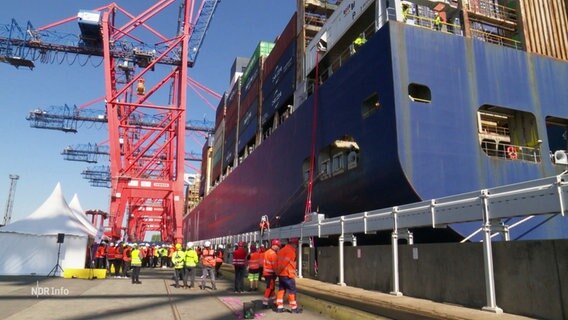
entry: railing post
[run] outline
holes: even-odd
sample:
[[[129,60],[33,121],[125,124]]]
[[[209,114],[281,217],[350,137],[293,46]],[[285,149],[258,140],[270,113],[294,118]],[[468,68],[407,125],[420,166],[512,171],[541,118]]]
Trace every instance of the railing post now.
[[[398,228],[397,221],[398,207],[393,207],[392,210],[393,221],[392,244],[391,243],[392,249],[392,260],[393,266],[392,264],[393,280],[393,291],[390,292],[391,295],[402,296],[402,294],[399,289],[399,284],[398,261]]]
[[[562,191],[562,177],[561,175],[557,175],[556,178],[556,187],[559,199],[559,203],[560,207],[561,215],[564,216],[565,206]]]
[[[298,244],[297,253],[297,258],[298,256],[297,262],[298,260],[297,269],[297,277],[299,278],[303,278],[302,267],[302,263],[303,259],[302,252],[303,238],[300,237]]]
[[[492,253],[491,230],[490,215],[488,203],[488,191],[484,188],[481,192],[480,198],[482,202],[483,220],[483,231],[484,237],[483,246],[486,292],[487,305],[482,308],[482,310],[493,312],[498,314],[503,313],[503,310],[496,305],[496,301],[495,286]]]
[[[344,220],[345,220],[344,216],[340,216],[341,226],[341,233],[339,237],[339,281],[338,285],[342,286],[346,286],[345,282],[344,281],[344,232]]]

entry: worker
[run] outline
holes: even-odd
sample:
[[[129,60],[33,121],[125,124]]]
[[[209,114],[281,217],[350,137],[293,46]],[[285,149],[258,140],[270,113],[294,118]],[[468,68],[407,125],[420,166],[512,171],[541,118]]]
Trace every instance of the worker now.
[[[159,262],[159,253],[160,247],[159,245],[155,245],[154,247],[152,261],[152,268],[156,268]]]
[[[179,280],[183,281],[183,277],[185,261],[185,252],[181,250],[183,246],[179,243],[175,243],[175,250],[173,254],[172,255],[172,261],[174,268],[174,270],[175,288],[179,288]]]
[[[114,268],[115,260],[116,248],[114,243],[112,242],[111,242],[107,250],[107,257],[108,263],[107,268],[107,272],[109,275],[110,278],[112,268]]]
[[[199,261],[198,253],[194,249],[194,244],[191,242],[187,242],[186,246],[185,257],[185,263],[184,278],[183,283],[184,281],[184,287],[188,289],[194,287],[195,283],[195,277],[197,265]],[[188,287],[188,276],[190,279],[190,284]]]
[[[267,215],[263,215],[261,218],[261,222],[259,223],[260,235],[262,238],[264,234],[264,233],[270,230],[270,224],[268,220],[268,216]]]
[[[248,263],[248,273],[249,287],[249,291],[258,291],[258,286],[260,266],[260,253],[256,247],[253,243],[250,248],[250,253],[247,257]]]
[[[114,264],[115,278],[121,278],[121,272],[123,268],[123,249],[122,242],[118,241],[115,248],[115,257]]]
[[[175,249],[173,245],[171,243],[169,246],[168,244],[167,266],[169,267],[173,267],[172,258],[173,254],[175,251]]]
[[[215,272],[217,280],[221,275],[220,270],[220,268],[224,261],[224,246],[221,244],[220,244],[217,249],[215,255],[216,262],[215,267]]]
[[[297,293],[295,280],[296,274],[297,260],[296,262],[297,254],[296,255],[299,238],[290,238],[287,243],[278,253],[278,263],[276,271],[279,281],[279,288],[276,301],[277,305],[276,312],[280,313],[284,312],[284,297],[288,292],[288,302],[292,313],[301,313],[302,309],[297,307],[296,295]]]
[[[106,246],[104,242],[102,242],[98,245],[97,250],[95,255],[96,261],[96,268],[99,269],[106,269]]]
[[[266,247],[264,243],[261,243],[259,249],[259,281],[263,281],[263,273],[264,259],[264,255],[266,251]]]
[[[203,290],[205,289],[205,281],[207,277],[210,277],[213,290],[217,290],[214,270],[215,264],[215,252],[211,246],[211,241],[205,241],[201,256],[202,271],[202,275],[200,289]]]
[[[132,272],[132,284],[142,284],[139,280],[140,271],[142,264],[143,254],[141,250],[139,248],[137,244],[133,244],[133,249],[131,253],[131,266],[133,271]]]
[[[352,53],[355,53],[360,47],[366,43],[366,40],[365,35],[366,34],[362,33],[354,40],[353,45],[353,49]]]
[[[163,245],[162,245],[159,251],[160,261],[161,268],[166,268],[167,260],[167,255],[168,251],[165,244]]]
[[[434,25],[434,29],[438,31],[440,31],[442,26],[442,19],[440,15],[436,10],[435,12]]]
[[[266,309],[270,308],[270,300],[274,300],[276,278],[277,276],[275,272],[277,267],[278,261],[277,253],[280,248],[280,241],[277,239],[273,239],[271,242],[271,247],[264,253],[263,276],[265,278],[266,288],[264,293],[263,302],[263,307]]]
[[[123,247],[123,278],[128,278],[129,276],[128,271],[130,270],[131,260],[131,255],[132,249],[130,245],[124,242]]]
[[[406,23],[408,18],[410,14],[410,6],[406,3],[402,3],[402,8],[403,22]]]
[[[244,248],[244,241],[238,242],[236,250],[233,253],[233,264],[235,272],[234,287],[235,293],[240,293],[244,292],[244,277],[246,269],[246,258],[247,254]]]

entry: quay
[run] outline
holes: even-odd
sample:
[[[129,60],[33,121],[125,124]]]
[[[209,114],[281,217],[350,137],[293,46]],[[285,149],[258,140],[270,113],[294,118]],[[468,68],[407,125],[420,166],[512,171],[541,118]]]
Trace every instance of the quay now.
[[[171,278],[173,273],[172,269],[143,269],[141,275],[141,285],[132,285],[129,279],[119,279],[113,278],[90,280],[53,277],[0,276],[0,316],[4,319],[70,319],[74,320],[93,319],[138,319],[142,317],[156,319],[213,319],[217,320],[232,319],[244,319],[243,303],[252,303],[255,307],[256,319],[449,319],[531,319],[508,314],[496,314],[483,311],[407,297],[398,297],[378,292],[320,282],[312,279],[302,278],[297,281],[299,292],[299,304],[305,309],[302,314],[278,313],[261,308],[262,291],[239,294],[233,292],[232,265],[225,265],[222,269],[223,277],[217,281],[218,290],[183,289],[174,287]],[[49,289],[43,292],[38,292],[37,287]]]

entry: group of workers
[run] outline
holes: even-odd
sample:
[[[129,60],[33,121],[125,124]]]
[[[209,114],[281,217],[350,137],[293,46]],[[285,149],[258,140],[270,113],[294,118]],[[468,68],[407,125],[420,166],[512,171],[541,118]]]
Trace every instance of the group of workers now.
[[[266,285],[263,297],[263,306],[267,309],[276,302],[276,312],[280,313],[284,312],[284,300],[286,293],[288,296],[288,304],[292,313],[301,313],[302,309],[298,307],[296,296],[297,292],[295,278],[296,278],[298,238],[289,238],[285,246],[281,246],[280,240],[276,239],[271,240],[269,248],[265,248],[264,243],[257,247],[254,243],[249,246],[243,242],[238,242],[232,254],[232,261],[235,272],[234,289],[236,294],[244,292],[244,284],[245,274],[248,268],[249,291],[258,291],[258,283],[263,277]],[[278,291],[276,291],[276,280],[278,280],[279,286]]]
[[[191,242],[187,242],[185,248],[179,243],[172,245],[158,245],[127,243],[103,243],[95,245],[96,268],[106,268],[108,272],[114,271],[115,278],[125,278],[130,277],[133,284],[140,284],[139,276],[141,267],[174,267],[174,287],[179,288],[195,288],[197,269],[201,269],[200,289],[206,289],[206,283],[209,278],[212,290],[217,290],[216,280],[220,275],[220,268],[224,261],[225,249],[223,245],[212,246],[210,241],[205,241],[203,247],[197,247]],[[249,245],[242,241],[235,244],[233,248],[227,248],[232,254],[232,263],[235,271],[234,288],[235,293],[241,293],[245,291],[245,276],[248,280],[248,291],[258,291],[258,283],[264,278],[266,286],[263,297],[263,306],[268,309],[276,302],[276,312],[284,312],[284,298],[287,292],[289,305],[291,313],[299,313],[303,311],[297,305],[296,296],[297,290],[295,285],[298,238],[291,238],[283,247],[278,239],[271,240],[269,249],[263,243],[257,247],[254,243]],[[276,285],[277,280],[280,285],[276,292]]]

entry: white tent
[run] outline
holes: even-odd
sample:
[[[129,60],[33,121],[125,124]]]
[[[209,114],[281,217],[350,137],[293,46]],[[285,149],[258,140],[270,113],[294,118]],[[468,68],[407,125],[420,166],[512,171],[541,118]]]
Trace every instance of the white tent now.
[[[97,231],[97,230],[93,225],[88,219],[81,205],[77,194],[74,194],[74,196],[69,204],[69,206],[76,218],[88,229],[89,233],[89,235],[94,236],[96,235]]]
[[[48,275],[57,264],[58,246],[58,234],[65,234],[64,241],[61,245],[59,265],[64,269],[69,268],[84,268],[88,237],[93,235],[92,231],[77,218],[65,200],[59,182],[49,197],[38,209],[36,209],[31,215],[0,228],[0,275]],[[58,275],[63,276],[59,269]]]

